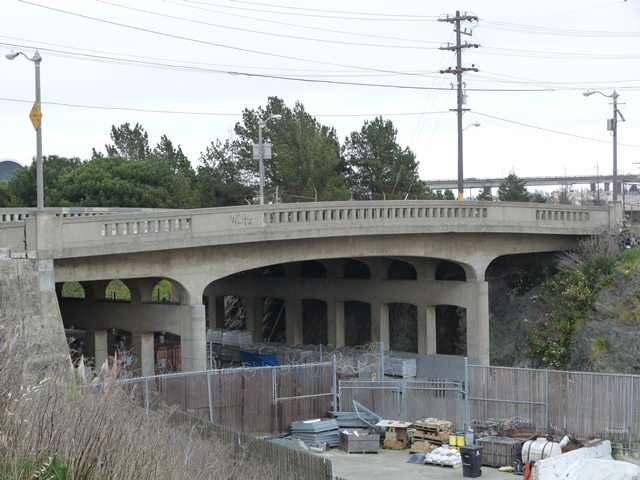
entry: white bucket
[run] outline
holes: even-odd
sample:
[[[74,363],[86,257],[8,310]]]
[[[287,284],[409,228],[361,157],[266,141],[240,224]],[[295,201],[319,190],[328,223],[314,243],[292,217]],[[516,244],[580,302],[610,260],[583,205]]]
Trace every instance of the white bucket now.
[[[466,433],[464,434],[465,440],[465,445],[469,446],[474,444],[474,434],[472,433]]]
[[[522,453],[522,459],[525,464],[532,460],[536,461],[561,454],[562,450],[560,446],[557,442],[552,442],[545,440],[547,439],[542,437],[535,440],[528,440],[523,444]]]

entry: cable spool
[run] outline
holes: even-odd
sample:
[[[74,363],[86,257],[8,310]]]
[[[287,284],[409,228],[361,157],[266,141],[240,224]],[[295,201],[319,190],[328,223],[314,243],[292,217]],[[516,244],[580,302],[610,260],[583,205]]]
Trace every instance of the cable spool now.
[[[528,440],[523,444],[522,453],[522,461],[527,465],[531,460],[538,461],[553,456],[559,455],[563,452],[560,446],[557,442],[549,442],[545,437],[541,437],[534,440]]]

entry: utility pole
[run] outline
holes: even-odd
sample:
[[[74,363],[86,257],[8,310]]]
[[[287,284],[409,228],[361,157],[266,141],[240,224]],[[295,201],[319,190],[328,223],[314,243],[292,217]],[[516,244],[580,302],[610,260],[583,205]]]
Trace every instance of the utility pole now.
[[[464,14],[462,16],[459,11],[456,11],[455,17],[448,17],[437,20],[454,24],[454,30],[456,33],[456,45],[447,44],[445,47],[440,47],[440,50],[448,50],[456,52],[457,61],[455,70],[450,67],[445,70],[440,71],[441,74],[448,73],[455,74],[457,81],[457,108],[450,111],[457,111],[458,159],[458,191],[457,200],[464,200],[463,151],[463,130],[462,121],[463,113],[469,110],[462,107],[467,102],[463,90],[462,74],[468,71],[479,72],[474,64],[469,68],[462,68],[462,50],[468,48],[478,48],[479,44],[470,44],[466,42],[462,45],[461,38],[462,35],[472,35],[472,31],[465,28],[461,30],[461,22],[467,22],[478,21],[478,16]]]

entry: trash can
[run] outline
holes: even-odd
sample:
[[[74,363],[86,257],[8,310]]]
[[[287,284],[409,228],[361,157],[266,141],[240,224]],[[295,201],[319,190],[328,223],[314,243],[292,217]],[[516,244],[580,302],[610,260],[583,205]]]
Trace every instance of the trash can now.
[[[482,454],[483,446],[479,445],[472,445],[460,447],[460,451],[463,470],[463,477],[470,478],[477,478],[481,476]]]

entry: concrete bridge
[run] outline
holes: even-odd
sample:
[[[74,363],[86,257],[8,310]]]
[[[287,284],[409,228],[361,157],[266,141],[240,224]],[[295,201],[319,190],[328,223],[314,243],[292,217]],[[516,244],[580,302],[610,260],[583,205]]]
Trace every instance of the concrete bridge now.
[[[35,261],[40,291],[57,297],[65,325],[86,330],[86,350],[99,363],[107,357],[113,331],[128,331],[142,374],[152,374],[157,360],[158,332],[173,334],[178,338],[182,370],[205,369],[205,328],[224,325],[223,296],[234,295],[245,299],[246,323],[255,340],[262,340],[263,298],[282,298],[287,345],[304,343],[311,329],[319,330],[328,343],[339,347],[357,340],[383,341],[393,349],[394,319],[390,317],[389,305],[406,304],[415,310],[416,352],[427,354],[436,353],[436,306],[449,304],[466,310],[466,355],[476,363],[489,363],[489,297],[485,274],[490,264],[501,256],[568,250],[582,237],[617,231],[615,206],[602,207],[495,202],[403,201],[359,202],[305,203],[189,210],[47,209],[43,212],[5,209],[0,212],[0,245],[7,260]],[[106,287],[113,278],[123,281],[131,291],[131,302],[118,302],[105,297]],[[169,279],[174,290],[170,302],[162,303],[151,294],[160,279]],[[327,315],[313,326],[305,317],[307,301],[321,302]],[[80,282],[84,289],[85,300],[62,298],[64,282]],[[357,301],[370,311],[363,321],[347,318],[345,305]],[[60,328],[45,320],[47,332],[60,338]],[[441,265],[453,266],[454,275],[442,276]]]

